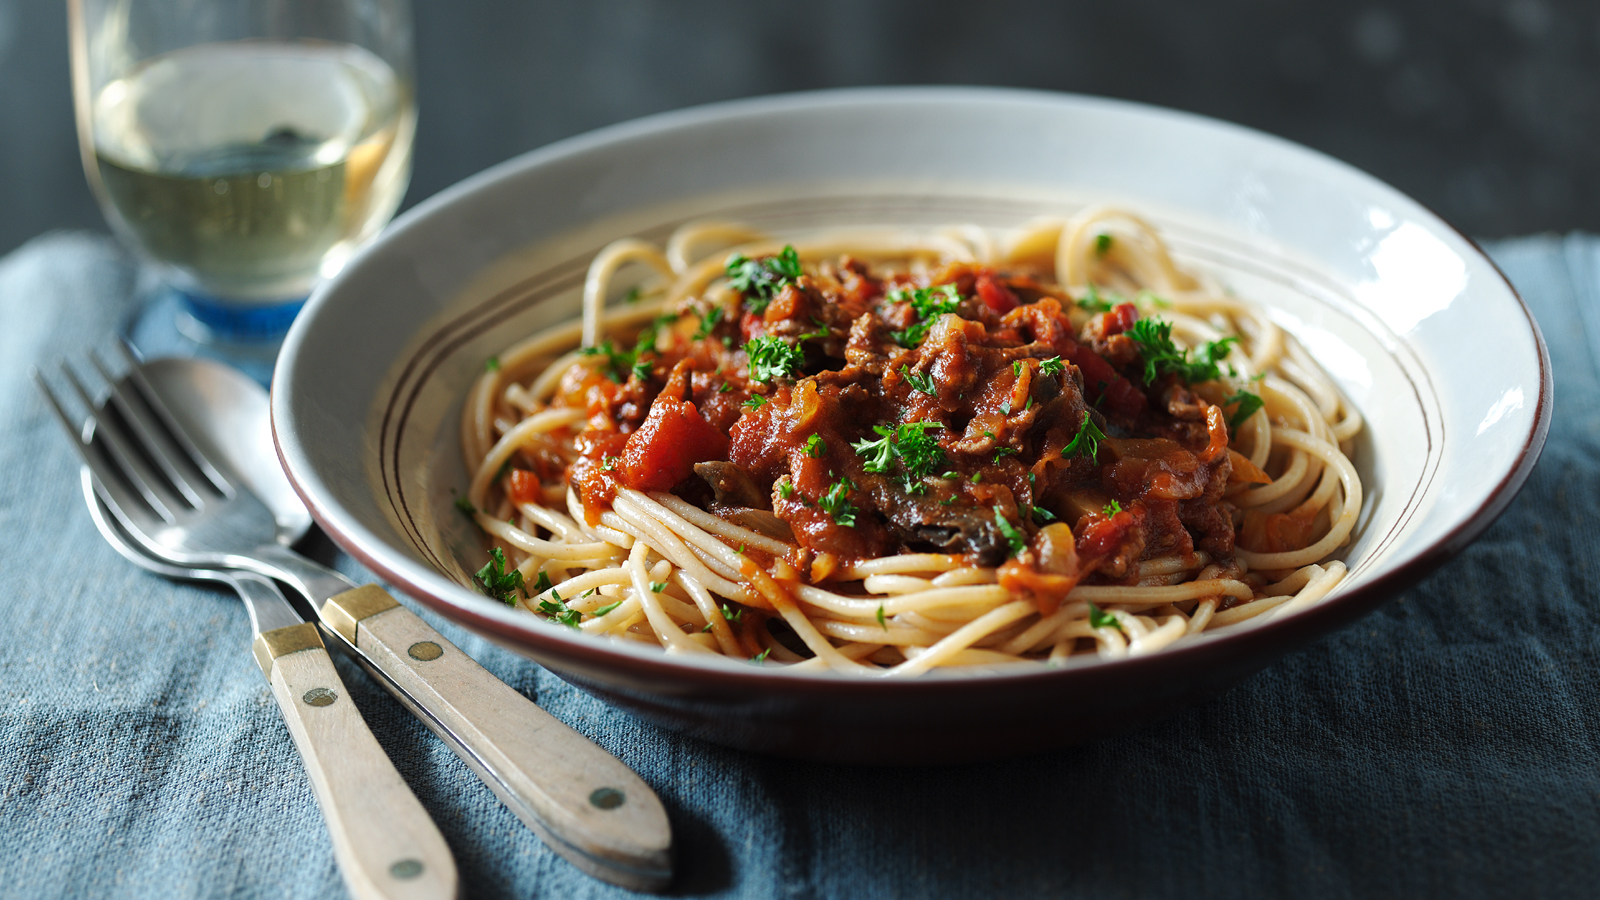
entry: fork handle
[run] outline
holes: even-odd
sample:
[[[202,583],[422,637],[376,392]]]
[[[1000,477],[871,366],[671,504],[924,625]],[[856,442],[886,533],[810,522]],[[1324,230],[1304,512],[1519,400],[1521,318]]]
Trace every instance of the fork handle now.
[[[258,634],[253,648],[303,760],[332,841],[336,859],[348,890],[355,898],[404,900],[457,897],[458,877],[453,858],[440,832],[371,733],[340,680],[315,625],[304,623]]]
[[[330,598],[321,609],[322,620],[390,681],[396,697],[442,737],[512,811],[557,853],[595,877],[633,890],[658,891],[671,879],[671,828],[663,806],[654,791],[621,761],[499,680],[378,586],[366,585]]]

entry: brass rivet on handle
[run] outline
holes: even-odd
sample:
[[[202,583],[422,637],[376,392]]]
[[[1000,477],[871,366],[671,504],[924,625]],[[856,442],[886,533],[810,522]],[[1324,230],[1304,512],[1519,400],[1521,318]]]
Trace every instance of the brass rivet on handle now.
[[[421,874],[424,868],[423,864],[419,861],[414,859],[406,859],[395,863],[389,869],[390,874],[397,879],[407,880],[415,878]]]
[[[419,661],[431,661],[440,658],[443,653],[442,648],[437,643],[430,641],[423,641],[412,644],[408,650],[408,655]]]
[[[589,800],[592,805],[603,810],[611,810],[621,806],[625,801],[625,795],[617,789],[606,787],[602,787],[591,793]]]
[[[324,707],[332,704],[339,698],[336,693],[326,688],[312,688],[304,694],[302,699],[306,704],[316,707]]]

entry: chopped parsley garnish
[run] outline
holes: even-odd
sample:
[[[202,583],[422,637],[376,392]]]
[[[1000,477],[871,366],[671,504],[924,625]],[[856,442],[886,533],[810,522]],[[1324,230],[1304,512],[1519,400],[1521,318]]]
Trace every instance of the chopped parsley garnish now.
[[[726,604],[721,604],[720,610],[725,621],[732,623],[737,623],[741,620],[744,610],[742,607],[736,610],[731,608]]]
[[[749,358],[750,379],[764,384],[778,377],[793,377],[799,374],[804,363],[804,353],[798,347],[792,346],[776,336],[763,336],[748,342],[743,348]]]
[[[797,252],[791,245],[786,245],[780,253],[774,256],[753,260],[736,253],[726,261],[725,273],[733,287],[744,295],[746,306],[754,313],[761,314],[770,302],[784,287],[802,276],[801,267]]]
[[[636,286],[628,290],[624,297],[624,302],[630,304],[637,303],[643,295],[641,288]]]
[[[600,607],[595,610],[592,615],[597,618],[608,614],[618,608],[624,601],[622,600],[617,600],[613,602]]]
[[[759,394],[752,394],[743,401],[742,405],[746,408],[753,409],[757,409],[767,402],[765,397]]]
[[[603,456],[602,461],[601,470],[607,472],[615,471],[620,460],[620,457],[612,456]]]
[[[997,526],[1010,545],[1011,556],[1016,556],[1026,548],[1027,543],[1023,534],[1007,520],[1002,511],[1001,507],[997,505],[993,508]]]
[[[651,376],[653,367],[651,362],[647,360],[639,360],[633,364],[632,371],[633,376],[642,381],[647,379]]]
[[[908,493],[923,493],[927,488],[921,482],[946,461],[938,441],[927,434],[927,430],[941,428],[940,424],[932,422],[899,423],[892,429],[882,426],[874,426],[873,431],[880,436],[877,440],[862,440],[852,445],[858,456],[864,459],[864,470],[874,473],[887,473],[898,466],[901,484]]]
[[[1230,405],[1237,404],[1237,408],[1229,420],[1230,431],[1236,431],[1258,411],[1263,407],[1264,401],[1259,395],[1241,389],[1224,400],[1224,405]]]
[[[1006,455],[1019,453],[1016,449],[1006,446],[1001,446],[997,448],[993,461],[997,465]]]
[[[1102,508],[1102,515],[1108,518],[1113,516],[1122,512],[1123,510],[1120,504],[1117,500],[1113,499]]]
[[[455,498],[453,502],[456,509],[469,517],[473,516],[478,510],[465,495],[460,495]]]
[[[885,618],[885,612],[884,605],[880,602],[876,614],[876,619],[881,628],[887,631],[887,626]]]
[[[1111,235],[1106,233],[1102,233],[1096,236],[1095,243],[1095,249],[1097,256],[1104,256],[1110,249],[1113,243],[1113,239]]]
[[[491,372],[495,372],[500,370],[500,362],[497,356],[490,356],[485,362],[485,370]]]
[[[827,452],[827,444],[819,435],[815,433],[809,436],[802,448],[806,455],[812,458],[819,458]]]
[[[750,659],[750,664],[755,665],[760,665],[764,663],[771,651],[770,648],[762,650],[763,651]]]
[[[538,573],[538,577],[534,585],[534,594],[540,594],[551,589],[552,585],[551,581],[547,572],[542,570]]]
[[[1113,308],[1113,303],[1101,297],[1095,285],[1091,283],[1087,288],[1086,296],[1075,301],[1076,305],[1083,309],[1091,312],[1100,313],[1110,312]]]
[[[540,601],[538,609],[558,623],[574,629],[578,628],[583,616],[580,611],[568,608],[556,592],[551,591],[553,600]]]
[[[1122,625],[1115,615],[1100,609],[1091,602],[1088,603],[1089,621],[1092,628],[1112,627],[1122,631]]]
[[[666,582],[652,582],[650,585],[650,590],[654,593],[660,594],[665,591],[667,584]]]
[[[914,389],[932,397],[938,397],[937,390],[934,385],[931,375],[927,373],[920,375],[911,372],[908,365],[902,364],[901,373],[907,381]]]
[[[1046,523],[1055,521],[1057,517],[1047,509],[1038,506],[1034,506],[1030,508],[1032,516]]]
[[[509,571],[503,550],[497,546],[490,550],[490,560],[474,575],[474,581],[482,592],[488,596],[510,605],[515,605],[518,593],[523,591],[523,574],[513,567]]]
[[[1226,357],[1237,338],[1229,336],[1217,341],[1209,342],[1191,359],[1188,351],[1178,349],[1171,339],[1172,323],[1163,320],[1146,318],[1136,322],[1126,333],[1139,347],[1145,363],[1144,381],[1151,384],[1159,374],[1174,373],[1184,382],[1193,383],[1214,380],[1221,374],[1217,363]]]
[[[1013,372],[1015,377],[1021,377],[1022,371],[1024,365],[1023,361],[1019,359],[1020,360],[1014,360],[1012,366]]]
[[[1086,411],[1078,432],[1074,437],[1062,450],[1062,457],[1066,458],[1076,454],[1080,455],[1092,461],[1097,459],[1099,443],[1107,438],[1094,422],[1092,414]]]
[[[1059,356],[1039,361],[1039,373],[1046,375],[1052,375],[1063,374],[1065,371],[1065,364]]]
[[[788,500],[793,496],[795,488],[791,480],[786,476],[777,482],[778,493],[781,499]]]
[[[694,337],[695,340],[702,340],[708,338],[721,320],[723,315],[723,309],[719,306],[711,309],[709,313],[701,319]]]
[[[917,317],[917,321],[905,330],[890,333],[896,342],[905,348],[914,348],[921,343],[937,318],[945,314],[957,312],[961,298],[958,287],[953,284],[944,284],[931,287],[908,290],[900,289],[890,291],[886,298],[891,302],[905,302],[911,305]]]
[[[825,494],[817,501],[817,506],[832,517],[837,524],[847,527],[854,527],[858,508],[848,501],[847,496],[855,487],[847,476],[833,483]]]
[[[727,382],[723,382],[718,389],[718,393],[721,394],[730,392],[734,389],[731,383]]]
[[[612,341],[608,339],[596,347],[587,347],[582,350],[582,354],[593,356],[597,355],[607,357],[602,370],[611,380],[620,384],[625,383],[638,362],[638,347],[631,351],[618,351]],[[639,346],[643,345],[642,339]]]

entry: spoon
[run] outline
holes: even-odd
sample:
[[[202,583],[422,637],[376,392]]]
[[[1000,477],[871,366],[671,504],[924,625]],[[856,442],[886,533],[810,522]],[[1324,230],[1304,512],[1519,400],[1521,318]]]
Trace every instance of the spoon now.
[[[269,683],[300,754],[331,837],[339,867],[352,896],[372,900],[457,896],[457,873],[448,846],[423,807],[401,777],[351,702],[313,625],[306,624],[270,580],[255,573],[186,568],[164,563],[137,549],[96,493],[92,471],[86,466],[82,469],[82,486],[91,517],[104,538],[124,558],[153,573],[172,579],[218,581],[232,587],[244,602],[251,620],[255,657]]]

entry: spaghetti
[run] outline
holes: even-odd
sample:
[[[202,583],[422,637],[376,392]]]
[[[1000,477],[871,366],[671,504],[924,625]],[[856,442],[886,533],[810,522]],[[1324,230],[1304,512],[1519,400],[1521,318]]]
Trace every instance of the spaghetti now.
[[[678,229],[663,249],[633,238],[614,242],[595,257],[585,283],[582,321],[546,330],[499,354],[471,390],[462,419],[462,450],[473,474],[464,507],[493,544],[475,583],[486,593],[587,634],[806,669],[906,677],[946,666],[1036,665],[1088,653],[1111,658],[1154,653],[1193,634],[1302,609],[1325,597],[1347,570],[1329,555],[1348,542],[1362,503],[1362,487],[1347,452],[1362,420],[1301,347],[1257,308],[1178,268],[1156,230],[1128,211],[1095,207],[1071,219],[1034,222],[1003,241],[972,226],[924,235],[834,235],[787,245],[734,225],[697,223]],[[619,271],[652,272],[620,307],[606,305]]]

